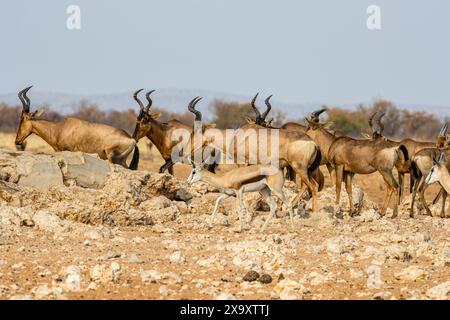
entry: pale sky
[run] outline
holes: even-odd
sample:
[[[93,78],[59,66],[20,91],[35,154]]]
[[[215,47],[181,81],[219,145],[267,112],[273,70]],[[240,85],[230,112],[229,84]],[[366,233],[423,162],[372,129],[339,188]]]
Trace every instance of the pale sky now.
[[[0,22],[1,56],[0,63],[0,93],[15,92],[32,83],[37,91],[44,91],[85,94],[127,92],[141,87],[152,88],[198,88],[250,96],[259,91],[274,93],[278,99],[287,102],[309,102],[320,101],[332,104],[363,102],[378,97],[414,104],[450,105],[450,1],[446,0],[343,0],[280,1],[256,0],[154,0],[150,1],[72,0],[13,0],[0,3]],[[66,7],[76,3],[81,9],[81,30],[71,31],[66,28]],[[369,31],[366,26],[367,8],[371,3],[381,7],[381,31]]]

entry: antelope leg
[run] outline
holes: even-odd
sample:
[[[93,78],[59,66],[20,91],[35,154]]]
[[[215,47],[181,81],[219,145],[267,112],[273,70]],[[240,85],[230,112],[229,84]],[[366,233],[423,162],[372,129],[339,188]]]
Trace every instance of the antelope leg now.
[[[384,216],[386,212],[388,206],[393,193],[397,196],[398,189],[398,185],[391,171],[387,170],[389,171],[379,171],[383,178],[386,184],[389,191],[389,195],[388,196],[385,200],[382,208],[381,215]],[[397,199],[395,199],[394,207],[393,212],[393,218],[397,216],[397,212],[398,208]]]
[[[398,199],[397,204],[400,204],[402,195],[403,193],[404,178],[404,174],[402,173],[398,173],[399,188],[398,189]]]
[[[448,195],[447,192],[443,191],[442,198],[441,216],[441,218],[445,218],[446,216],[445,211],[445,207],[447,196]],[[444,190],[443,188],[440,190]]]
[[[302,183],[301,188],[298,194],[296,195],[292,201],[291,200],[290,206],[293,207],[297,204],[303,195],[306,191],[307,187],[306,184]]]
[[[239,203],[239,210],[240,228],[241,233],[244,229],[244,219],[243,214],[242,214],[245,209],[244,206],[244,197],[243,195],[244,191],[244,187],[242,187],[238,190],[237,195],[237,199]]]
[[[353,215],[353,211],[352,192],[352,179],[354,174],[350,172],[346,172],[344,173],[345,179],[345,185],[349,200],[349,214],[351,218]]]
[[[210,226],[212,228],[214,220],[215,220],[216,214],[219,207],[221,201],[229,197],[229,195],[227,194],[221,194],[216,200],[214,209],[211,215]]]
[[[261,229],[261,232],[264,232],[267,225],[272,218],[275,213],[277,208],[277,204],[276,203],[272,198],[270,189],[267,187],[265,187],[265,188],[261,190],[261,192],[265,198],[268,203],[270,207],[270,211],[269,215],[267,219],[263,225]]]
[[[335,182],[334,167],[329,163],[327,163],[326,166],[330,176],[332,186],[333,185],[335,184]]]
[[[291,227],[293,231],[294,230],[293,215],[293,210],[291,206],[288,202],[283,192],[272,189],[271,188],[272,193],[280,199],[287,208],[290,216]]]
[[[425,179],[423,179],[421,184],[419,188],[419,198],[422,205],[425,209],[427,213],[428,216],[432,216],[431,210],[429,208],[426,202],[425,197],[425,192],[429,185],[425,184]]]
[[[410,211],[410,217],[413,218],[414,216],[414,208],[415,200],[417,193],[419,185],[420,184],[423,177],[418,178],[420,179],[416,179],[415,178],[414,183],[412,194],[411,206]]]
[[[171,169],[174,164],[171,159],[169,159],[160,167],[159,172],[159,173],[163,173],[166,169],[167,170]],[[171,174],[173,174],[173,170],[172,172]],[[170,171],[168,172],[170,173]]]
[[[336,177],[336,202],[335,202],[338,206],[340,202],[340,196],[342,184],[343,176],[343,165],[338,165],[335,167]]]

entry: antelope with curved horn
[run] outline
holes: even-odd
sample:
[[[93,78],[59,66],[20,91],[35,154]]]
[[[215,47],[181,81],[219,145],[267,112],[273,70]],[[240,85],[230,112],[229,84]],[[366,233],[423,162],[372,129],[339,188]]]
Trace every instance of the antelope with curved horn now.
[[[80,119],[69,117],[60,122],[55,122],[39,119],[45,110],[39,109],[30,113],[30,101],[26,94],[32,86],[30,86],[20,91],[18,95],[23,107],[15,140],[16,146],[22,146],[26,138],[32,134],[36,134],[49,144],[56,151],[79,151],[87,153],[94,153],[98,154],[100,158],[133,170],[137,170],[139,159],[139,150],[137,146],[136,140],[132,139],[128,133],[123,130],[103,124],[88,122]],[[128,157],[134,149],[134,154],[129,167],[127,166],[126,161]]]
[[[345,181],[346,190],[349,198],[349,212],[351,217],[353,215],[352,192],[352,180],[355,174],[369,174],[378,171],[384,179],[387,189],[387,195],[381,209],[381,215],[385,215],[387,207],[392,196],[398,197],[398,184],[393,175],[392,171],[396,164],[399,158],[404,157],[407,159],[406,149],[398,146],[394,146],[390,143],[382,139],[366,140],[359,140],[348,137],[338,137],[331,145],[328,152],[328,160],[335,166],[336,200],[336,204],[339,204],[342,181]],[[395,198],[392,218],[396,217],[398,213],[398,202]]]
[[[308,125],[306,129],[306,134],[314,140],[319,147],[322,154],[322,158],[321,165],[326,165],[328,171],[333,182],[333,172],[334,168],[332,163],[328,160],[328,155],[330,147],[333,143],[338,137],[332,133],[328,131],[325,127],[327,123],[324,124],[320,123],[320,115],[328,109],[323,108],[322,109],[315,111],[311,113],[309,118],[305,118]]]
[[[387,138],[383,136],[384,124],[380,121],[386,114],[386,112],[375,112],[368,118],[369,125],[372,131],[372,135],[368,138],[374,140],[381,139],[391,146],[397,146],[401,148],[403,152],[396,163],[395,167],[396,167],[398,175],[398,184],[399,184],[397,201],[399,205],[403,194],[404,176],[406,173],[410,173],[410,158],[411,154],[405,145],[400,142],[394,141]]]
[[[193,166],[191,173],[187,180],[190,185],[198,181],[204,181],[221,190],[222,194],[216,200],[213,212],[211,213],[210,227],[212,227],[215,219],[216,213],[220,205],[221,201],[231,196],[236,196],[239,206],[240,230],[244,230],[244,213],[248,217],[247,207],[244,203],[244,198],[243,194],[247,192],[254,192],[259,191],[270,206],[270,212],[268,217],[262,227],[261,232],[265,230],[269,222],[277,210],[277,204],[272,198],[272,194],[276,195],[287,207],[290,215],[291,226],[293,229],[293,211],[283,192],[284,176],[281,170],[277,167],[257,164],[234,169],[222,174],[215,174],[204,169],[204,164],[197,164],[191,161]]]
[[[403,146],[406,148],[409,158],[405,161],[399,161],[396,166],[398,172],[399,182],[399,203],[404,189],[404,176],[407,172],[410,177],[410,187],[409,189],[410,193],[414,193],[413,189],[416,182],[414,173],[412,171],[411,162],[413,157],[421,150],[428,148],[434,148],[432,147],[442,148],[446,146],[448,124],[444,124],[439,133],[437,138],[436,143],[419,141],[409,138],[404,139],[398,142],[388,139],[383,136],[384,125],[380,122],[385,113],[381,113],[378,117],[376,112],[369,118],[369,123],[372,130],[372,138],[382,138],[387,141],[388,141],[394,145]]]
[[[137,120],[136,126],[132,137],[138,141],[145,136],[155,145],[165,162],[160,168],[158,172],[162,173],[167,169],[173,176],[173,167],[174,163],[172,159],[172,154],[173,148],[179,144],[179,141],[173,141],[173,135],[175,130],[182,129],[192,132],[192,128],[175,119],[171,119],[166,124],[157,120],[161,115],[161,112],[151,113],[150,111],[152,104],[152,100],[150,96],[155,90],[150,91],[146,93],[146,98],[149,103],[145,107],[137,95],[142,90],[138,90],[134,96],[140,107],[140,111]],[[196,96],[189,104],[188,108],[190,111],[195,110],[195,104],[199,102],[202,98]],[[195,112],[196,119],[201,118],[201,114]]]
[[[266,107],[267,107],[265,111],[261,114],[259,110],[256,106],[255,103],[259,93],[257,93],[251,101],[251,106],[255,113],[255,119],[247,118],[246,119],[247,123],[250,124],[255,124],[267,127],[271,127],[271,125],[273,121],[273,119],[266,121],[266,118],[269,113],[270,112],[272,107],[269,100],[270,100],[273,95],[269,95],[265,100]]]

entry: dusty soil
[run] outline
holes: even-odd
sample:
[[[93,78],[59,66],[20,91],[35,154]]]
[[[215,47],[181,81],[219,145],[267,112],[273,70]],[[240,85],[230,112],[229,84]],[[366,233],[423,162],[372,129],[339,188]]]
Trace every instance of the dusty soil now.
[[[354,199],[364,190],[361,215],[351,218],[346,214],[347,198],[343,190],[340,206],[334,205],[334,190],[327,184],[319,199],[319,211],[315,213],[302,209],[309,204],[304,200],[296,211],[293,230],[284,209],[271,221],[264,235],[258,231],[267,216],[266,206],[256,193],[248,196],[254,216],[244,232],[239,233],[237,215],[234,211],[234,199],[227,199],[212,229],[208,228],[209,218],[217,193],[202,183],[189,187],[182,181],[189,173],[189,166],[175,166],[175,176],[181,180],[154,173],[162,163],[156,154],[149,152],[143,156],[138,174],[117,167],[102,190],[92,190],[74,186],[36,190],[7,183],[0,184],[0,299],[216,299],[429,299],[448,299],[450,291],[450,220],[420,215],[413,219],[408,218],[409,194],[404,200],[397,218],[380,217],[377,209],[386,192],[377,174],[357,177]],[[185,188],[194,198],[184,201],[171,199],[167,189]],[[251,270],[271,276],[272,282],[244,281],[243,277]],[[285,190],[288,197],[293,197],[297,188],[288,182]],[[440,208],[437,204],[431,210],[437,214]],[[434,196],[435,188],[429,191],[429,197]]]

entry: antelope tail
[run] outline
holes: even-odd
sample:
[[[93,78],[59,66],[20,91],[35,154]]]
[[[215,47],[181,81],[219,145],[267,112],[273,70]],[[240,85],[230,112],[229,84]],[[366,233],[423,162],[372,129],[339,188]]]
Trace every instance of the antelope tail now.
[[[420,175],[420,173],[416,163],[414,162],[416,161],[411,161],[411,166],[410,173],[414,178],[415,179],[419,179]]]
[[[404,156],[405,160],[406,161],[410,160],[409,159],[408,151],[406,147],[404,145],[400,145],[399,148],[402,152]]]
[[[131,163],[130,162],[129,169],[132,170],[137,170],[139,162],[139,149],[137,145],[137,143],[134,148],[134,151]]]
[[[307,173],[308,171],[308,176],[311,177],[311,175],[320,165],[322,158],[322,157],[320,149],[316,146],[315,145],[316,152],[316,156],[312,164],[308,168]]]

